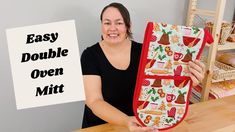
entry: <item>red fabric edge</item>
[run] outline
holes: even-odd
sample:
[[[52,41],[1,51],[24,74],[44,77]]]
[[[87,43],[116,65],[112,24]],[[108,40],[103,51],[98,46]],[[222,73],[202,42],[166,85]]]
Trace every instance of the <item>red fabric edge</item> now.
[[[203,50],[206,44],[206,43],[211,44],[214,42],[212,35],[207,31],[208,30],[204,28],[204,38],[202,44],[196,57],[196,59],[200,59],[198,58],[200,57]]]
[[[148,52],[148,48],[147,48],[149,45],[150,41],[150,37],[147,37],[152,35],[153,26],[153,23],[152,22],[148,22],[145,32],[144,40],[143,42],[141,54],[139,65],[137,76],[136,85],[134,95],[133,104],[133,108],[134,114],[137,120],[140,122],[142,126],[145,126],[139,118],[137,112],[137,102],[140,92],[141,88],[141,84],[140,81],[142,80],[143,76],[144,71],[143,73],[144,68],[145,68],[143,64],[145,64],[145,59],[143,58],[147,58],[147,53],[145,52]]]
[[[207,38],[207,42],[208,44],[212,44],[214,41],[214,40],[210,32],[205,28],[204,27],[204,31],[205,33]]]

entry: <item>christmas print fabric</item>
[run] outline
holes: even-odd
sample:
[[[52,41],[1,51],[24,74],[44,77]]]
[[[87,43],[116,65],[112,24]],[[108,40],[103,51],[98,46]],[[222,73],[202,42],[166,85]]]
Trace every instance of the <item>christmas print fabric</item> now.
[[[157,23],[149,22],[146,28],[140,63],[138,73],[136,86],[133,105],[134,112],[137,119],[143,126],[149,126],[157,128],[160,130],[168,129],[174,127],[182,121],[186,115],[188,107],[189,101],[189,97],[191,90],[192,85],[192,81],[189,76],[189,72],[187,67],[189,61],[193,61],[199,58],[202,51],[206,43],[212,43],[213,39],[211,35],[205,30],[201,28],[173,25],[162,23]]]

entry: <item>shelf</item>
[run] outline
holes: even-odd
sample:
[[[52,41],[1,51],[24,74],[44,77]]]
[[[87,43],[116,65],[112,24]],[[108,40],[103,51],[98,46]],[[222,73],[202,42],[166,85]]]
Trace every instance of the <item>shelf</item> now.
[[[192,10],[194,14],[203,15],[211,16],[215,16],[215,13],[217,12],[208,10],[198,9],[194,9]]]
[[[200,103],[199,102],[195,97],[194,99],[193,95],[190,95],[190,102],[194,104],[196,103]]]
[[[208,16],[213,18],[212,24],[214,22],[213,29],[214,30],[212,36],[214,39],[214,44],[210,45],[206,44],[206,48],[210,47],[206,53],[208,54],[206,57],[207,67],[208,71],[212,71],[213,69],[213,67],[216,56],[217,51],[221,51],[226,50],[235,49],[235,43],[227,43],[223,45],[218,45],[219,38],[218,35],[220,34],[221,26],[223,18],[225,6],[226,4],[226,0],[217,0],[216,5],[216,10],[208,10],[198,9],[197,6],[198,0],[189,0],[189,5],[187,19],[187,23],[186,21],[187,26],[191,26],[196,22],[198,22],[197,17],[196,19],[195,15],[205,16],[208,17]],[[210,89],[208,86],[213,82],[217,82],[227,80],[235,79],[232,75],[232,79],[230,75],[229,77],[231,78],[223,78],[221,74],[220,77],[221,78],[216,78],[221,80],[213,80],[212,76],[210,74],[206,74],[204,77],[208,79],[204,79],[203,85],[202,87],[204,88],[201,94],[202,95],[201,98],[200,102],[208,100]],[[192,97],[190,99],[191,102],[199,102]]]
[[[225,81],[231,80],[235,79],[235,76],[231,77],[227,77],[220,79],[214,80],[216,79],[212,79],[212,83],[220,82]]]
[[[218,44],[218,51],[228,50],[235,49],[235,42],[231,43],[233,42],[226,42],[226,43],[222,45]]]
[[[226,64],[222,63],[218,61],[215,61],[215,68],[213,72],[212,83],[224,81],[235,79],[235,68]]]

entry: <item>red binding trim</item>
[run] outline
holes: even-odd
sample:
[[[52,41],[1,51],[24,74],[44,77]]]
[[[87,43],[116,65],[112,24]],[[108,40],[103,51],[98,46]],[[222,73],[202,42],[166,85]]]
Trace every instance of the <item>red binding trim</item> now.
[[[143,58],[147,58],[147,56],[146,52],[148,52],[148,48],[150,40],[150,37],[147,37],[152,35],[153,26],[153,23],[151,22],[150,21],[147,25],[145,32],[144,40],[143,42],[141,54],[139,65],[137,77],[135,90],[134,94],[134,98],[133,107],[134,114],[137,119],[141,124],[141,125],[145,126],[139,118],[138,116],[137,109],[137,102],[140,92],[142,83],[139,83],[142,81],[143,77],[143,71],[145,67],[145,65],[142,65],[146,63],[146,59]],[[136,91],[137,89],[137,93]]]
[[[196,57],[196,59],[199,59],[200,56],[206,44],[206,43],[211,44],[214,42],[212,35],[207,31],[208,30],[204,28],[204,38],[202,44]]]

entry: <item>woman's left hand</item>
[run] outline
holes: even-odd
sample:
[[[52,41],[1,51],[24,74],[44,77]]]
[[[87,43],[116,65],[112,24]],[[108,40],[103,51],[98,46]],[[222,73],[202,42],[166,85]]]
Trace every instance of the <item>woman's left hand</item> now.
[[[204,63],[200,62],[202,61],[196,60],[194,62],[190,61],[189,64],[188,69],[189,67],[189,70],[190,76],[193,82],[193,86],[197,86],[204,78],[205,71],[205,67]]]

